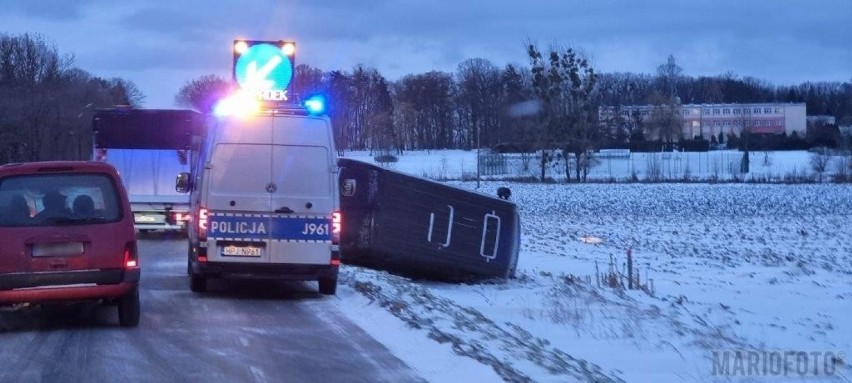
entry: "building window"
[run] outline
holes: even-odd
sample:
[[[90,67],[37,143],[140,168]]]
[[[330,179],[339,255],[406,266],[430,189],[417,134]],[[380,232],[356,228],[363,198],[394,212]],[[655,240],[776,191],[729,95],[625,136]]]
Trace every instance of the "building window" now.
[[[720,113],[720,109],[713,109],[713,114],[715,115],[719,115]]]
[[[726,121],[728,120],[724,121],[724,125],[726,126],[730,126],[730,121]]]
[[[709,115],[711,114],[711,110],[709,109],[704,109],[703,112],[704,115]]]
[[[764,108],[763,113],[766,114],[771,114],[772,112],[772,108]]]
[[[741,110],[739,108],[735,108],[734,110],[733,108],[733,113],[734,115],[738,115],[741,114]]]
[[[726,115],[730,115],[731,113],[730,114],[730,109],[726,108],[724,109],[723,110],[723,114]]]
[[[774,113],[778,114],[782,113],[781,110],[781,108],[777,107],[774,108]]]
[[[753,108],[752,112],[754,113],[752,114],[760,114],[761,110],[760,108]]]
[[[720,121],[716,120],[718,121],[714,121],[714,125],[716,126],[720,126]]]

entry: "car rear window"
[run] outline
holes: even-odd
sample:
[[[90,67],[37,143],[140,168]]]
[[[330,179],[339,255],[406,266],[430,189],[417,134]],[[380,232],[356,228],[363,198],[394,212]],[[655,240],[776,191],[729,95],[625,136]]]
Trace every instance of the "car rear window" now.
[[[109,176],[101,174],[74,173],[76,174],[43,174],[14,176],[0,179],[0,226],[7,227],[74,225],[85,225],[114,222],[122,219],[122,213],[115,184]]]

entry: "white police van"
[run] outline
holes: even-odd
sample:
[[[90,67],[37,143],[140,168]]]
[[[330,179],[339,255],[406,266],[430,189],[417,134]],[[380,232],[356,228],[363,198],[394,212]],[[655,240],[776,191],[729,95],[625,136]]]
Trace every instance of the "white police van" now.
[[[318,280],[320,294],[335,295],[340,261],[339,240],[342,218],[339,210],[338,173],[336,153],[330,120],[326,117],[313,115],[305,108],[292,107],[263,110],[251,115],[211,118],[206,139],[191,172],[178,175],[176,190],[190,193],[192,227],[189,236],[188,272],[192,292],[206,291],[208,278],[229,278]]]

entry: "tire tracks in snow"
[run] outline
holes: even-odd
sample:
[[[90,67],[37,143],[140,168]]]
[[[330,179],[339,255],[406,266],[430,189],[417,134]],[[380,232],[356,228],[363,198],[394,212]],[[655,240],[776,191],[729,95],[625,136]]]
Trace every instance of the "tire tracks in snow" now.
[[[491,320],[477,310],[457,304],[451,300],[434,295],[426,288],[401,277],[359,269],[350,269],[341,273],[340,281],[349,285],[372,302],[376,303],[413,328],[427,331],[429,338],[442,343],[449,343],[457,355],[468,357],[489,366],[507,382],[531,382],[536,381],[518,365],[523,364],[527,366],[531,364],[553,376],[572,380],[602,382],[624,382],[621,378],[604,372],[598,365],[574,357],[554,347],[545,339],[537,338],[521,327],[510,322],[500,324]],[[359,278],[359,274],[363,274],[366,278]]]

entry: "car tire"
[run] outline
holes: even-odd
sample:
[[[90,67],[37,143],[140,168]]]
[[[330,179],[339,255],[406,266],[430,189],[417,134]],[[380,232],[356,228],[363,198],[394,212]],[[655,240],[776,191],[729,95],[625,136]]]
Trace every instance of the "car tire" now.
[[[138,325],[140,318],[140,304],[138,286],[133,288],[131,292],[118,300],[117,307],[120,325],[124,327],[135,327]]]
[[[204,275],[200,274],[196,274],[192,273],[190,276],[190,288],[192,292],[200,293],[206,291],[207,285],[207,279]]]
[[[337,286],[337,278],[321,278],[318,280],[319,286],[319,293],[326,295],[335,295]]]

